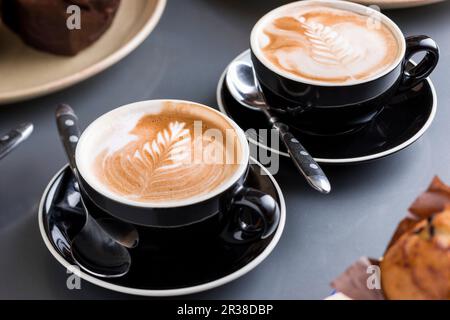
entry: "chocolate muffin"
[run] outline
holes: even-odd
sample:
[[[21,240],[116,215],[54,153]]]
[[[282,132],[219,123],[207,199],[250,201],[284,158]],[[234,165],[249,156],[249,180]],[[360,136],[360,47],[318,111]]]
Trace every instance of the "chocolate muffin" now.
[[[445,210],[417,223],[414,228],[403,234],[388,250],[380,264],[381,270],[381,280],[384,294],[387,299],[450,299],[450,207],[447,207]]]
[[[21,37],[25,43],[37,49],[55,54],[72,56],[89,46],[101,37],[111,25],[120,4],[120,0],[9,0],[0,2],[1,7],[0,11],[4,23]],[[74,29],[70,30],[67,26],[67,21],[70,15],[67,11],[67,8],[72,5],[77,5],[80,9],[80,29]]]

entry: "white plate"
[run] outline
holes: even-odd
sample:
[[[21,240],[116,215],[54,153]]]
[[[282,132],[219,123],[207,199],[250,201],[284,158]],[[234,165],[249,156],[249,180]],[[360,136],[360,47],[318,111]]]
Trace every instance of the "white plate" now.
[[[158,22],[165,8],[166,0],[123,0],[111,28],[94,44],[74,57],[59,56],[36,50],[24,44],[20,38],[0,23],[0,104],[10,103],[48,94],[67,87],[86,79],[102,71],[116,63],[131,52],[146,39]]]
[[[366,5],[375,5],[381,8],[382,9],[395,9],[422,6],[444,1],[446,0],[353,0],[350,2],[354,2]]]

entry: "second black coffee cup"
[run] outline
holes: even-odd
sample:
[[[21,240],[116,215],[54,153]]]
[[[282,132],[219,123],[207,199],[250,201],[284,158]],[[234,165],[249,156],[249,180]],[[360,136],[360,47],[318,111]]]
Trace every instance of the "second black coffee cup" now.
[[[396,94],[412,88],[428,77],[437,65],[439,58],[438,44],[430,38],[422,35],[405,38],[397,25],[386,16],[377,11],[367,7],[349,2],[324,0],[325,1],[299,1],[278,8],[270,12],[258,21],[251,34],[251,53],[253,65],[262,90],[271,108],[297,130],[313,135],[333,135],[355,131],[371,121]],[[406,67],[412,56],[420,52],[426,53],[421,61],[411,69]]]

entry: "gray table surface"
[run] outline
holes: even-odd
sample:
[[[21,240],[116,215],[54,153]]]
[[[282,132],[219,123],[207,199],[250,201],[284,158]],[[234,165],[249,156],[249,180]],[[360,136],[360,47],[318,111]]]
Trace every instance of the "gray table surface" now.
[[[249,33],[253,24],[267,11],[287,1],[237,0],[170,0],[160,23],[147,40],[132,54],[110,69],[87,81],[55,94],[25,102],[0,107],[0,131],[4,132],[24,121],[34,121],[36,131],[27,142],[0,163],[0,298],[51,299],[108,299],[129,297],[82,282],[82,290],[68,290],[66,286],[67,273],[46,249],[40,237],[37,221],[38,202],[48,181],[66,162],[57,134],[53,114],[57,102],[67,102],[73,105],[84,126],[100,115],[118,106],[140,100],[159,98],[188,99],[216,107],[215,90],[219,76],[229,61],[248,46]],[[325,168],[333,184],[334,190],[330,196],[322,196],[308,188],[289,165],[285,165],[276,176],[283,190],[287,203],[287,222],[284,234],[274,252],[257,268],[238,280],[219,288],[192,296],[201,299],[321,299],[330,293],[329,282],[357,258],[364,255],[377,257],[381,255],[397,223],[406,213],[407,207],[416,196],[425,189],[435,173],[450,183],[450,92],[449,88],[450,54],[450,0],[443,3],[425,7],[386,12],[407,35],[426,34],[433,37],[441,46],[441,62],[432,76],[439,99],[436,120],[427,133],[411,147],[391,157],[369,164]]]

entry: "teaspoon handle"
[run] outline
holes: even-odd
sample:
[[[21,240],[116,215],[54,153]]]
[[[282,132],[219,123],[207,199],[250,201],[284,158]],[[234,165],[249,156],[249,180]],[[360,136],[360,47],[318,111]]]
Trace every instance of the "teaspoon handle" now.
[[[75,154],[76,148],[80,135],[80,130],[78,124],[78,119],[72,108],[66,104],[61,104],[57,106],[56,115],[56,119],[58,130],[60,137],[61,141],[64,146],[66,154],[69,160],[70,166],[72,170],[76,170]]]
[[[294,135],[289,131],[289,127],[285,124],[280,122],[276,122],[272,125],[279,131],[281,139],[290,154],[292,160],[299,171],[303,174],[307,181],[313,188],[322,193],[327,194],[331,191],[331,186],[329,181],[324,172],[310,154],[306,150]]]
[[[29,137],[33,130],[33,125],[30,123],[26,123],[13,130],[12,130],[5,135],[0,138],[0,159],[4,158],[8,154],[18,146],[18,145]]]

